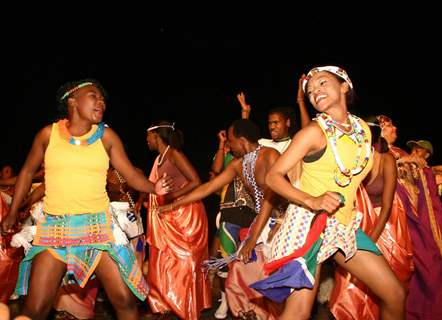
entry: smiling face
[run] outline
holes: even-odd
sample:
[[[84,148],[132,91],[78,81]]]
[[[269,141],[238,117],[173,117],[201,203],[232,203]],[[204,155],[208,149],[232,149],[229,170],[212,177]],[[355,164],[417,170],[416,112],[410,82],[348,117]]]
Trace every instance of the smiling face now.
[[[307,84],[306,89],[306,94],[310,102],[317,111],[322,112],[327,112],[331,108],[335,106],[346,102],[346,94],[349,90],[348,83],[342,80],[338,80],[336,76],[326,71],[322,71],[313,75]]]
[[[69,104],[77,108],[77,112],[81,118],[86,119],[94,123],[98,123],[102,121],[103,115],[106,108],[104,97],[101,91],[94,85],[88,85],[84,87],[79,89],[69,97]]]

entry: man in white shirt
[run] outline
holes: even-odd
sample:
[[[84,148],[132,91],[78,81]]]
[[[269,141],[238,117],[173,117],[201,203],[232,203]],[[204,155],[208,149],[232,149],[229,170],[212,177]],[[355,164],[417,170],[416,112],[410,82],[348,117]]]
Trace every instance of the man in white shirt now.
[[[279,108],[270,109],[268,117],[268,128],[270,133],[271,139],[265,139],[263,138],[258,141],[261,145],[274,148],[275,149],[282,153],[286,150],[291,141],[291,137],[293,136],[294,132],[294,112],[292,108],[286,107],[279,107]]]

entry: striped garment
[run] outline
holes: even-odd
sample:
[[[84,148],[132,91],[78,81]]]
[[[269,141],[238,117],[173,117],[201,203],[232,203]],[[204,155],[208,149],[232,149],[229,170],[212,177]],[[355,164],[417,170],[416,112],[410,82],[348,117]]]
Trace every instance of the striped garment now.
[[[148,288],[130,244],[116,244],[113,235],[113,230],[118,227],[113,223],[110,214],[106,212],[75,215],[53,215],[45,214],[43,219],[38,222],[36,234],[34,238],[33,245],[21,263],[15,293],[21,295],[26,295],[28,290],[28,283],[31,271],[32,260],[38,253],[47,250],[57,259],[67,264],[67,270],[64,280],[65,284],[73,282],[84,287],[94,271],[100,260],[103,251],[107,252],[116,263],[123,279],[130,289],[139,299],[144,300],[148,292]]]

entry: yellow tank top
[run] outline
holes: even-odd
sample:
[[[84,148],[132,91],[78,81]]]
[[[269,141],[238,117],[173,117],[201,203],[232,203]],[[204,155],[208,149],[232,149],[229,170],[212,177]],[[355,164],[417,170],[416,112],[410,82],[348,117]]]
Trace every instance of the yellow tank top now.
[[[345,198],[345,205],[338,210],[335,215],[339,222],[347,225],[355,216],[354,208],[357,188],[362,181],[371,170],[373,159],[372,152],[370,152],[370,158],[365,168],[358,174],[353,177],[349,185],[342,187],[335,182],[334,171],[340,172],[331,148],[330,142],[327,138],[327,144],[324,154],[318,160],[311,162],[302,162],[302,174],[300,182],[300,189],[314,196],[318,196],[327,191],[333,191],[341,193]],[[350,137],[344,134],[337,141],[337,150],[342,162],[346,168],[353,168],[355,159],[357,154],[358,146]],[[371,142],[371,132],[367,125],[363,120],[353,116],[361,125],[369,142]],[[362,159],[366,156],[366,150],[363,144],[361,155]],[[325,135],[325,129],[318,120],[318,122]]]
[[[44,156],[45,174],[45,193],[43,210],[52,215],[94,213],[107,211],[109,204],[109,200],[106,190],[106,176],[109,165],[109,157],[100,139],[89,145],[72,145],[61,137],[58,124],[53,123],[49,143]],[[80,137],[76,137],[82,139],[90,137],[98,127],[94,124],[91,131]]]

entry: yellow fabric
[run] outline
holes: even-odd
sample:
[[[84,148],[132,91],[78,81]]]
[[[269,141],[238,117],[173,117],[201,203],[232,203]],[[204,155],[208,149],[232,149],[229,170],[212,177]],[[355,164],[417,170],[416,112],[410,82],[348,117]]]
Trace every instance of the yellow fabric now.
[[[333,191],[341,193],[345,198],[345,206],[342,207],[334,214],[339,222],[346,225],[354,219],[356,213],[353,209],[355,205],[356,193],[357,188],[362,181],[370,171],[373,163],[372,151],[368,164],[358,175],[354,176],[350,184],[346,187],[342,187],[337,184],[334,179],[334,175],[335,169],[339,171],[333,154],[331,148],[330,143],[327,138],[327,144],[325,152],[319,159],[310,163],[302,162],[302,174],[300,182],[300,189],[314,196],[318,196],[328,191]],[[353,168],[358,146],[346,135],[342,135],[337,142],[337,149],[342,162],[346,168]],[[363,120],[359,120],[366,134],[369,141],[371,142],[371,132],[367,125]],[[361,154],[361,160],[365,157],[366,153],[364,144]],[[322,130],[321,124],[318,122]]]
[[[106,190],[106,176],[109,165],[109,158],[100,138],[90,145],[72,145],[61,137],[57,123],[53,123],[49,144],[46,151],[44,160],[45,166],[45,193],[43,210],[51,215],[93,213],[106,211],[109,206],[109,199]],[[78,138],[82,139],[87,138],[93,134],[97,128],[95,124],[90,132],[83,136]]]

